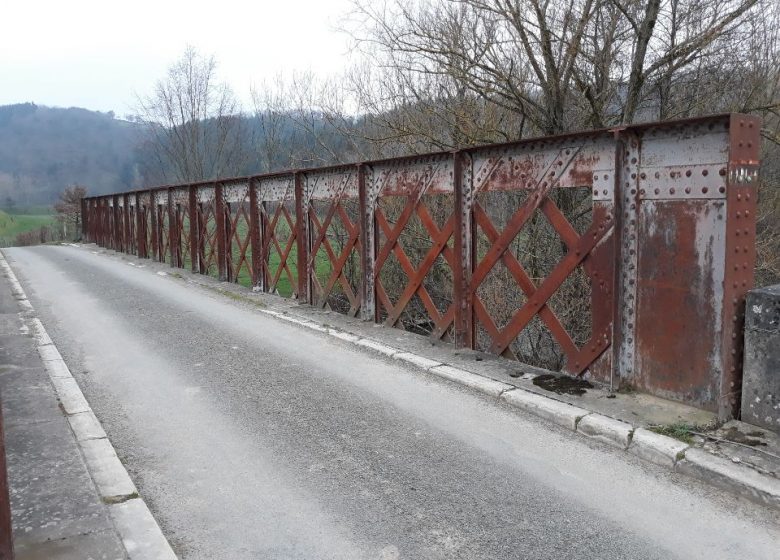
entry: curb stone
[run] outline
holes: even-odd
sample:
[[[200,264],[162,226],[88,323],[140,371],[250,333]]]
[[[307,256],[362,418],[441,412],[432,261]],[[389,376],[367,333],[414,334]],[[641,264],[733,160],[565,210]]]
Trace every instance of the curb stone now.
[[[673,469],[678,460],[691,446],[675,439],[655,433],[644,428],[636,428],[632,437],[631,443],[627,450],[631,454],[666,468]]]
[[[395,354],[400,353],[400,350],[376,341],[370,339],[360,338],[355,344],[359,345],[376,351],[387,356],[392,356]]]
[[[327,331],[330,335],[348,342],[352,343],[356,343],[360,338],[360,337],[341,331],[331,330]]]
[[[137,494],[137,489],[128,474],[118,457],[113,447],[107,438],[81,440],[79,443],[90,471],[102,497],[109,500],[125,497]]]
[[[610,445],[612,445],[624,450],[627,449],[631,441],[634,429],[632,425],[597,413],[591,413],[581,419],[577,424],[577,431],[586,436]]]
[[[59,352],[56,347],[52,344],[45,345],[38,345],[38,352],[43,362],[56,361],[62,362],[63,360]]]
[[[590,411],[559,401],[555,400],[521,389],[513,389],[502,394],[501,398],[511,405],[553,422],[565,428],[576,431],[578,422],[590,413]]]
[[[143,499],[138,496],[137,489],[123,465],[66,364],[39,319],[28,315],[34,309],[1,250],[0,252],[0,268],[5,274],[11,285],[19,306],[24,310],[19,314],[32,328],[32,334],[44,367],[51,381],[99,495],[108,505],[108,511],[130,560],[176,560],[176,556]]]
[[[59,399],[63,409],[67,415],[71,415],[91,411],[90,407],[74,378],[51,377],[51,380]]]
[[[674,470],[707,481],[712,484],[740,495],[746,495],[753,501],[774,507],[780,507],[780,480],[764,476],[755,471],[745,468],[726,459],[711,454],[701,449],[695,448],[686,449],[684,458],[677,462]]]
[[[123,539],[123,543],[131,559],[176,560],[175,556],[151,513],[142,500],[137,498],[108,506],[110,515]]]
[[[85,412],[74,414],[67,417],[73,431],[76,436],[77,441],[84,441],[92,439],[106,439],[107,436],[100,423],[91,410]]]
[[[51,345],[53,342],[46,331],[41,322],[38,318],[34,318],[30,320],[30,322],[33,328],[35,338],[39,346]]]
[[[489,395],[498,398],[504,393],[513,389],[514,386],[496,381],[449,365],[439,365],[428,370],[432,373],[438,376],[472,388]]]
[[[393,358],[404,361],[421,368],[425,370],[429,370],[432,368],[443,365],[441,362],[420,356],[416,354],[403,352],[398,353],[393,355]]]
[[[64,361],[60,360],[53,360],[45,363],[45,367],[49,374],[50,378],[55,379],[73,379],[70,371]]]

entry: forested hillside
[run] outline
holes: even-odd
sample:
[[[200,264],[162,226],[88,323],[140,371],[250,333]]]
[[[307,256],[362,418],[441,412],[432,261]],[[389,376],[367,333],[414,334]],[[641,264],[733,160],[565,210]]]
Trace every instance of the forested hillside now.
[[[83,184],[94,194],[134,187],[136,180],[136,145],[139,139],[136,124],[115,118],[112,113],[104,113],[78,108],[52,108],[29,103],[0,106],[0,207],[9,208],[52,204],[65,187],[74,184]]]
[[[99,194],[180,181],[174,169],[162,162],[149,128],[133,122],[116,118],[112,113],[105,113],[79,108],[57,108],[25,103],[0,106],[0,208],[13,209],[52,205],[66,187],[76,184],[84,186],[90,194]],[[290,110],[282,112],[259,112],[253,115],[235,115],[231,117],[238,126],[240,138],[240,155],[230,173],[254,173],[291,167],[304,167],[358,157],[345,144],[344,135],[315,112],[303,115]],[[200,124],[206,132],[217,131],[220,125],[218,119],[204,119]],[[341,157],[321,146],[325,143]]]

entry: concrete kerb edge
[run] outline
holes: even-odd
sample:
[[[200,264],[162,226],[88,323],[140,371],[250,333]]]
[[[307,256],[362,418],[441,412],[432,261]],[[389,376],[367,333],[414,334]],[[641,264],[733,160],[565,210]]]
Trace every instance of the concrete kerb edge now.
[[[684,452],[684,456],[675,464],[675,471],[704,480],[711,484],[726,490],[748,498],[752,501],[775,508],[780,508],[780,482],[776,479],[765,476],[754,470],[745,468],[741,465],[719,456],[714,455],[700,448],[690,448]]]
[[[71,373],[39,319],[20,313],[37,344],[37,348],[79,447],[83,458],[100,497],[106,504],[117,531],[130,558],[135,559],[155,558],[162,560],[177,558],[144,500],[140,496],[126,469],[119,459],[114,448]],[[33,311],[33,306],[0,249],[0,268],[9,281],[18,304],[25,312]],[[116,514],[120,505],[122,513],[120,517]]]
[[[565,402],[517,387],[398,348],[342,330],[322,326],[308,319],[261,308],[260,312],[334,337],[389,357],[403,361],[433,375],[476,390],[501,400],[509,405],[559,425],[583,436],[617,448],[644,460],[675,472],[679,472],[725,489],[761,504],[780,508],[780,482],[742,466],[732,464],[728,470],[724,468],[725,459],[713,457],[713,461],[686,461],[686,453],[697,450],[678,440]]]

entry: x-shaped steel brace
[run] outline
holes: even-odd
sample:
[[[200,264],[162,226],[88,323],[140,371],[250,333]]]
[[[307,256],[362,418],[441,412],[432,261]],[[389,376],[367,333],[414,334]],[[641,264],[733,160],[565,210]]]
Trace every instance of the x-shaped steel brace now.
[[[440,231],[421,199],[410,196],[394,228],[392,228],[381,210],[377,208],[375,215],[379,226],[387,238],[382,253],[388,255],[391,250],[395,255],[408,278],[408,282],[397,303],[393,305],[382,284],[379,274],[387,256],[381,259],[377,258],[376,279],[377,293],[382,304],[389,313],[384,324],[394,327],[400,319],[402,313],[416,293],[419,297],[435,325],[434,334],[441,338],[454,319],[455,310],[452,304],[444,314],[439,312],[423,283],[425,277],[439,255],[443,254],[452,268],[455,255],[447,244],[454,230],[454,217],[450,217]],[[429,234],[433,243],[418,267],[414,267],[404,251],[399,241],[402,232],[413,212],[417,213]]]
[[[273,215],[268,228],[268,232],[264,244],[264,254],[269,254],[270,245],[273,244],[279,254],[280,260],[279,265],[270,283],[269,288],[271,292],[275,291],[279,280],[283,271],[286,273],[295,294],[296,283],[287,262],[290,253],[293,247],[297,237],[297,231],[294,220],[291,219],[289,212],[285,206],[284,201],[279,201],[278,206]],[[276,235],[276,229],[280,216],[284,216],[290,229],[290,236],[283,250]]]
[[[359,230],[351,221],[341,205],[341,200],[337,199],[331,206],[324,222],[320,223],[314,209],[310,206],[309,211],[310,219],[317,229],[318,234],[310,252],[308,265],[312,280],[321,294],[320,306],[324,307],[327,302],[327,298],[338,280],[350,302],[349,316],[355,316],[359,310],[360,304],[351,287],[348,280],[344,274],[344,267],[353,250],[359,248]],[[340,255],[337,257],[327,237],[327,231],[336,212],[337,212],[349,235]],[[322,245],[325,249],[333,270],[324,289],[323,289],[316,275],[315,261],[317,253]]]

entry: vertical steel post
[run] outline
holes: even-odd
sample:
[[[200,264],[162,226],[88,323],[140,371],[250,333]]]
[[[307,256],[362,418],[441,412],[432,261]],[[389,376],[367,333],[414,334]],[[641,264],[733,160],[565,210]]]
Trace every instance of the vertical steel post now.
[[[91,230],[93,221],[92,212],[92,201],[86,198],[83,205],[82,220],[82,226],[84,234],[82,238],[88,242],[92,242],[92,232]]]
[[[93,229],[93,242],[99,245],[101,236],[102,215],[101,206],[102,201],[99,199],[95,199],[92,201],[93,205],[93,214],[94,218]]]
[[[268,209],[266,201],[263,201],[261,195],[259,204],[262,209],[259,213],[260,220],[261,242],[261,285],[263,292],[269,291],[270,277],[269,263],[270,243],[273,233],[270,228],[270,222],[268,218]]]
[[[102,224],[102,219],[103,219],[101,207],[102,203],[101,199],[94,199],[93,202],[94,222],[93,227],[94,238],[93,241],[99,245],[100,244]]]
[[[215,183],[215,196],[214,200],[215,208],[217,246],[217,254],[218,276],[220,281],[228,281],[227,266],[227,248],[225,210],[225,203],[223,195],[223,187],[221,183]]]
[[[89,221],[89,229],[90,241],[94,243],[98,243],[99,233],[100,216],[97,199],[91,199],[89,205],[90,218]]]
[[[113,206],[114,212],[114,225],[115,237],[114,250],[120,252],[124,251],[123,224],[123,216],[121,204],[122,197],[118,195],[114,197]]]
[[[229,282],[233,282],[237,279],[234,278],[233,251],[234,236],[232,215],[233,203],[226,198],[224,205],[225,215],[225,244],[226,248],[225,255],[225,260],[226,280]]]
[[[256,187],[256,183],[254,179],[249,179],[249,196],[250,246],[252,254],[251,263],[251,276],[253,287],[262,287],[263,283],[261,279],[262,269],[261,241],[260,232],[260,214],[258,206]]]
[[[104,214],[103,237],[103,241],[102,246],[105,248],[110,248],[112,240],[112,209],[109,203],[109,197],[105,197],[103,201],[104,203]]]
[[[141,205],[141,201],[140,192],[135,192],[135,220],[136,222],[135,233],[136,253],[139,258],[146,258],[145,227],[145,214]]]
[[[106,246],[106,233],[108,218],[108,210],[107,201],[105,197],[101,197],[98,201],[99,227],[99,244],[102,248]]]
[[[174,205],[173,187],[168,187],[167,192],[168,220],[168,239],[170,259],[170,267],[174,268],[180,266],[179,261],[181,252],[180,248],[181,236],[178,225],[178,212]]]
[[[82,232],[83,230],[82,240],[89,242],[91,241],[91,226],[92,222],[90,214],[91,212],[91,200],[85,198],[82,205]]]
[[[197,202],[197,227],[198,231],[197,235],[198,253],[198,272],[201,274],[208,274],[205,249],[208,242],[208,230],[207,223],[208,219],[203,202]]]
[[[723,280],[723,314],[720,346],[723,369],[718,410],[720,419],[739,418],[740,413],[743,369],[745,300],[748,291],[753,288],[756,257],[756,217],[757,209],[761,121],[759,117],[743,115],[731,115],[729,125],[729,156],[726,168],[719,172],[726,177],[726,203],[725,276]]]
[[[615,223],[615,271],[613,281],[614,313],[612,343],[612,374],[610,378],[610,389],[615,390],[627,382],[630,384],[635,372],[636,353],[635,349],[636,339],[637,264],[639,239],[638,232],[640,201],[639,175],[640,143],[636,136],[622,129],[615,131],[614,207]]]
[[[114,250],[119,252],[123,251],[123,235],[122,212],[120,204],[121,197],[117,195],[113,197],[114,232]]]
[[[190,185],[188,188],[188,204],[189,226],[189,240],[191,264],[191,269],[193,273],[197,273],[199,269],[198,232],[197,187]]]
[[[112,223],[111,234],[111,249],[117,251],[121,251],[121,215],[119,209],[119,195],[114,195],[111,199],[112,203],[111,208]]]
[[[294,176],[295,209],[297,224],[297,234],[296,238],[297,246],[297,261],[298,299],[299,303],[309,303],[311,300],[310,287],[311,285],[308,270],[309,251],[311,245],[309,237],[308,216],[308,204],[305,198],[305,189],[304,185],[305,179],[303,172],[296,172]]]
[[[149,208],[151,224],[151,241],[152,247],[151,258],[158,261],[158,251],[159,245],[157,217],[157,211],[158,213],[156,195],[155,191],[152,188],[149,192],[150,201]]]
[[[156,219],[157,227],[157,244],[158,248],[156,258],[157,262],[164,262],[165,258],[164,238],[165,232],[165,216],[163,204],[156,200],[155,212],[157,217]]]
[[[357,177],[359,197],[359,206],[360,216],[358,221],[360,230],[360,259],[362,275],[361,288],[361,319],[365,321],[376,321],[375,284],[376,273],[375,268],[376,244],[375,207],[376,202],[368,173],[368,167],[364,164],[357,164]]]
[[[124,240],[123,249],[125,253],[131,253],[131,245],[130,212],[129,208],[130,208],[129,194],[125,193],[123,196],[123,205],[122,209],[123,213],[123,220],[124,232],[123,236]]]
[[[102,218],[100,204],[100,199],[92,199],[92,218],[93,216],[92,225],[92,241],[97,244],[99,244],[100,240],[101,222]]]
[[[101,246],[109,249],[111,241],[111,208],[109,204],[109,197],[107,196],[102,199],[102,216],[103,220],[102,227],[102,241]]]
[[[467,155],[459,150],[452,154],[453,162],[454,204],[455,219],[454,236],[454,246],[455,264],[453,272],[453,300],[455,307],[454,341],[457,347],[474,348],[474,338],[473,294],[471,290],[471,277],[473,266],[473,228],[472,205],[473,199],[471,162]]]

